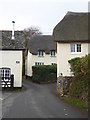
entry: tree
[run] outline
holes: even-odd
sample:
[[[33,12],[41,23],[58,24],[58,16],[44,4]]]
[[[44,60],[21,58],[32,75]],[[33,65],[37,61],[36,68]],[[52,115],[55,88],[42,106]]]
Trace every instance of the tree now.
[[[38,29],[40,28],[35,27],[32,27],[24,29],[24,33],[25,41],[25,46],[27,49],[28,42],[30,39],[31,38],[35,35],[41,35],[43,33]]]
[[[34,27],[29,27],[31,28],[26,28],[23,30],[25,39],[25,45],[26,49],[25,52],[25,56],[27,56],[28,50],[28,43],[30,39],[31,38],[35,35],[41,35],[43,33],[38,29],[40,28]]]

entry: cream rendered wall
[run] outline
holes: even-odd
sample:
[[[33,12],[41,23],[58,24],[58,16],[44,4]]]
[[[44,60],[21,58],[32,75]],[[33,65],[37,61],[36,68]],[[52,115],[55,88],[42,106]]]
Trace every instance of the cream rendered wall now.
[[[86,43],[82,43],[82,52],[77,54],[72,54],[70,50],[70,43],[58,43],[57,41],[57,76],[58,78],[61,72],[63,75],[64,76],[71,76],[72,75],[70,71],[70,66],[68,62],[68,60],[72,59],[72,58],[85,56],[86,54],[90,53],[89,48],[90,44]]]
[[[1,56],[0,61],[0,68],[4,67],[8,67],[11,68],[11,74],[14,74],[14,87],[22,87],[22,51],[11,51],[7,50],[9,51],[0,51],[0,58]],[[20,61],[20,63],[16,63],[16,61]],[[1,62],[2,60],[2,64]]]
[[[45,66],[46,65],[51,65],[51,63],[57,63],[57,56],[56,58],[57,54],[55,57],[51,57],[50,54],[44,54],[44,57],[40,57],[37,55],[32,55],[28,50],[28,55],[26,61],[27,59],[26,73],[26,75],[31,77],[32,75],[32,66],[35,66],[35,62],[43,62]]]
[[[32,61],[33,63],[32,59],[32,55],[33,54],[29,53],[29,50],[28,53],[25,63],[26,63],[25,70],[25,75],[30,76],[31,78],[32,74]]]

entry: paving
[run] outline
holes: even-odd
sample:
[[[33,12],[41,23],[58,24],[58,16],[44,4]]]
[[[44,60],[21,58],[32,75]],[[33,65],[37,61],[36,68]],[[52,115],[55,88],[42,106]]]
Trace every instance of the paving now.
[[[3,90],[2,110],[2,114],[3,118],[88,118],[88,113],[87,111],[71,105],[64,102],[57,97],[56,92],[56,83],[48,84],[38,84],[31,82],[28,80],[24,80],[23,83],[25,90],[21,91],[6,91],[4,92]]]

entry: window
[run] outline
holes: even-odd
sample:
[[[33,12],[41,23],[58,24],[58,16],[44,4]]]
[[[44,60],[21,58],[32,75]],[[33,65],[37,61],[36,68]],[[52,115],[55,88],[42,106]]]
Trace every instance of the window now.
[[[9,70],[5,70],[5,75],[6,79],[8,77],[10,77],[10,71]]]
[[[81,52],[81,44],[77,44],[77,52]]]
[[[75,52],[75,44],[71,44],[71,52]]]
[[[51,65],[56,65],[56,63],[51,63]]]
[[[81,44],[79,43],[77,44],[71,44],[71,53],[81,53]]]
[[[38,51],[38,56],[42,57],[43,55],[44,57],[44,51],[40,51],[42,50]]]
[[[35,66],[37,66],[37,63],[35,61]]]
[[[11,72],[10,69],[7,68],[3,69],[5,68],[0,68],[0,77],[2,78],[3,77],[7,78],[10,77]]]
[[[4,77],[4,70],[2,69],[0,69],[0,77]]]
[[[35,62],[35,66],[40,65],[44,65],[44,63],[42,62]]]
[[[50,52],[51,56],[55,56],[55,50],[51,50]]]

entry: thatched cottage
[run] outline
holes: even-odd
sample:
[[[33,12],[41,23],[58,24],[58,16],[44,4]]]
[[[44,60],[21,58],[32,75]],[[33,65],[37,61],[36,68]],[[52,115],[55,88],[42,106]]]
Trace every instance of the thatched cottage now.
[[[86,55],[90,53],[89,49],[90,45],[90,40],[88,38],[88,13],[70,12],[68,12],[64,17],[55,27],[53,31],[53,35],[55,42],[56,40],[57,46],[57,77],[58,77],[62,74],[64,76],[72,76],[71,68],[68,62],[68,60],[69,60],[76,57],[81,57]]]
[[[52,65],[57,63],[56,54],[56,45],[54,41],[52,36],[50,35],[37,35],[33,36],[29,41],[28,44],[28,53],[26,59],[26,74],[25,72],[26,76],[32,77],[31,76],[33,75],[32,66],[39,65]]]

